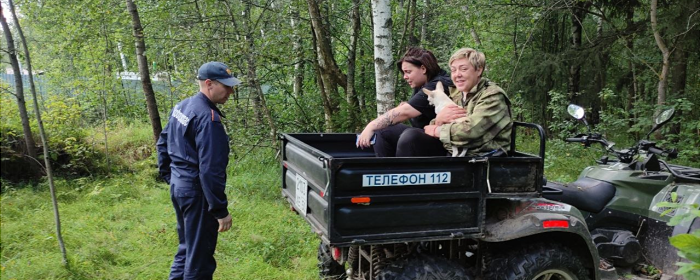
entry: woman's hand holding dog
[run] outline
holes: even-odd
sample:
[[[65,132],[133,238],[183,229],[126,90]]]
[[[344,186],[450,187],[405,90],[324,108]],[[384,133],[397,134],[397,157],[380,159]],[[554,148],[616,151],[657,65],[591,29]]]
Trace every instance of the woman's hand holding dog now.
[[[438,125],[449,123],[459,118],[468,116],[465,109],[460,107],[456,105],[450,104],[444,108],[437,114],[435,124]]]
[[[424,127],[424,132],[428,135],[432,137],[439,138],[439,125],[428,125]]]

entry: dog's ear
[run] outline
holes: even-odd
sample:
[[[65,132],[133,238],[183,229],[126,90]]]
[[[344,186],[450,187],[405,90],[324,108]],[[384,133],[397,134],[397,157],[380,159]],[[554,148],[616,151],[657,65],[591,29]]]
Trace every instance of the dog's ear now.
[[[425,93],[428,97],[429,95],[429,97],[433,95],[433,91],[431,91],[425,88],[422,89],[423,93]]]
[[[438,81],[436,85],[436,87],[435,91],[444,92],[444,88],[441,81]]]

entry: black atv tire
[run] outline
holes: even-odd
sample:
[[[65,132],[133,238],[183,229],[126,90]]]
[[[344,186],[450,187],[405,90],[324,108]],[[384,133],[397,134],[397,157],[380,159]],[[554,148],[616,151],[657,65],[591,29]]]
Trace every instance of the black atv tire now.
[[[344,266],[335,261],[332,256],[330,251],[330,247],[322,242],[320,242],[317,255],[319,272],[319,278],[322,279],[344,280],[347,278]]]
[[[376,280],[468,280],[473,279],[469,275],[464,267],[445,258],[426,255],[417,255],[406,259],[402,259],[392,263],[380,271],[377,275]]]
[[[589,270],[584,266],[581,260],[570,248],[557,243],[536,243],[527,245],[495,255],[486,263],[485,279],[496,280],[537,280],[549,278],[549,279],[574,280],[590,280]]]

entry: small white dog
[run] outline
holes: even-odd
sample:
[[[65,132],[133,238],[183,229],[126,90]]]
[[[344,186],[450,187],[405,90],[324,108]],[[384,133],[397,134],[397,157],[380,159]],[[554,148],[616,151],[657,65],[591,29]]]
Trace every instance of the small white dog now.
[[[435,113],[437,114],[446,107],[451,104],[457,105],[445,92],[442,83],[438,82],[434,91],[423,88],[423,92],[428,96],[429,103],[435,107]],[[463,149],[461,153],[458,147],[452,146],[452,157],[464,157],[468,149]],[[461,122],[467,119],[467,117],[462,117],[451,121],[454,123]]]

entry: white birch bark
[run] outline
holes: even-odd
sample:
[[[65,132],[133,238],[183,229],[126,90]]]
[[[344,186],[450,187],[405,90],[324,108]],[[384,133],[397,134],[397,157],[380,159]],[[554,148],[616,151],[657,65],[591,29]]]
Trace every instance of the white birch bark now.
[[[393,107],[395,97],[394,90],[392,47],[392,39],[391,35],[392,25],[390,0],[371,0],[374,26],[374,57],[376,86],[377,114],[381,115]]]

